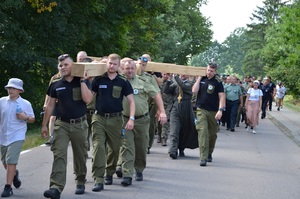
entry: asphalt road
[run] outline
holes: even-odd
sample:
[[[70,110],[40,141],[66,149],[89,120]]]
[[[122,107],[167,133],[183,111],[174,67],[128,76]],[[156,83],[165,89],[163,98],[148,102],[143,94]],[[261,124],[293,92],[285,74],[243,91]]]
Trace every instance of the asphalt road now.
[[[219,199],[270,199],[300,199],[300,147],[284,134],[268,119],[260,120],[256,135],[245,131],[244,125],[236,128],[236,132],[226,131],[223,126],[219,132],[215,151],[213,154],[213,162],[204,167],[199,167],[199,153],[198,149],[192,150],[185,149],[186,157],[171,160],[167,154],[167,147],[163,147],[156,143],[147,157],[147,167],[144,173],[144,181],[138,182],[133,180],[133,185],[124,188],[120,184],[121,180],[114,176],[113,185],[106,185],[104,190],[100,192],[92,192],[91,190],[94,184],[91,175],[91,159],[87,161],[88,169],[86,192],[84,195],[74,195],[75,187],[72,163],[72,154],[69,150],[68,165],[67,184],[61,196],[62,199],[72,199],[76,198],[87,199],[151,199],[155,198],[164,199],[196,199],[200,198]],[[24,198],[33,199],[44,198],[43,195],[44,190],[48,189],[50,172],[52,163],[52,153],[49,147],[41,146],[31,150],[23,152],[20,158],[18,168],[20,172],[20,177],[22,181],[22,186],[18,189],[13,188],[14,194],[11,198]],[[2,167],[0,170],[0,186],[4,188],[5,180],[5,171]]]

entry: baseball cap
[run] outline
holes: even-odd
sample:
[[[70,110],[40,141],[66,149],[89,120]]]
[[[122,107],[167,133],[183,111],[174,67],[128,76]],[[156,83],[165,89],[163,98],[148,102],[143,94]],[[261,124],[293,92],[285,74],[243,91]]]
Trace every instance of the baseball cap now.
[[[257,80],[256,80],[252,83],[257,83],[259,86],[260,82]]]

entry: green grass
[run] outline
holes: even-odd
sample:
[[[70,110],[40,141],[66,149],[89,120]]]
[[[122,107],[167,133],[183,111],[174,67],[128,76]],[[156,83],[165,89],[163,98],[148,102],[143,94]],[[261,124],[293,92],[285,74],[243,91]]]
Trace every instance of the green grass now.
[[[288,95],[284,97],[283,105],[295,111],[300,112],[300,99],[296,99],[289,95]]]
[[[25,150],[39,146],[45,143],[47,141],[43,139],[41,135],[41,127],[29,127],[27,133],[26,132],[26,137],[22,150]]]

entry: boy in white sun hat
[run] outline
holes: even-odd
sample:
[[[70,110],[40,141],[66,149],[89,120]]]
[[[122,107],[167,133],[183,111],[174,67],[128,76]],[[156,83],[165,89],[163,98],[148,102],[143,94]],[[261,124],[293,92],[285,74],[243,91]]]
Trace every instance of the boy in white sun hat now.
[[[6,171],[6,183],[3,191],[0,197],[10,197],[13,193],[11,185],[13,184],[17,189],[21,186],[21,182],[19,178],[19,172],[16,168],[23,144],[25,139],[25,135],[27,130],[27,123],[33,123],[35,120],[34,113],[30,102],[24,99],[20,95],[20,93],[24,92],[23,85],[23,80],[16,78],[12,78],[8,80],[8,84],[4,87],[8,92],[8,96],[2,97],[0,99],[0,142],[1,160]]]

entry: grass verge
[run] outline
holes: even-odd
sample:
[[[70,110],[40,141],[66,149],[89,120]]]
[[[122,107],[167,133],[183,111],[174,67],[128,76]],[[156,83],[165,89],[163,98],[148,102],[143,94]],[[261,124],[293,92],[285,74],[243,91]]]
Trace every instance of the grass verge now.
[[[295,111],[300,112],[300,99],[296,99],[289,95],[288,95],[284,97],[284,100],[283,105]]]
[[[24,144],[22,148],[22,150],[25,150],[39,146],[45,143],[47,141],[43,139],[41,135],[41,128],[39,127],[29,126],[28,130],[26,134],[26,138]]]

